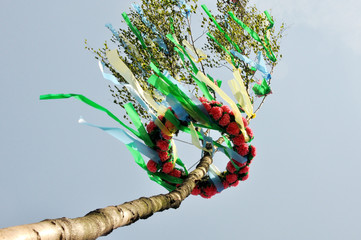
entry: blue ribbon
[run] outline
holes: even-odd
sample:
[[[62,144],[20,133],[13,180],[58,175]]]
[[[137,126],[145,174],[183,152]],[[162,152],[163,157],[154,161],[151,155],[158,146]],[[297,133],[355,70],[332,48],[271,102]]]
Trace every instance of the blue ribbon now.
[[[198,98],[197,98],[182,86],[182,84],[176,80],[171,76],[167,70],[164,70],[163,73],[163,75],[169,79],[173,84],[177,85],[179,89],[185,93],[205,115],[206,116],[210,119],[209,115],[206,109],[203,105],[199,100]]]
[[[167,54],[169,54],[169,50],[168,50],[167,46],[164,41],[164,37],[162,36],[160,37],[159,35],[161,35],[158,31],[155,25],[149,21],[148,20],[144,15],[144,13],[141,7],[137,4],[132,4],[132,6],[136,12],[140,15],[142,21],[151,31],[157,35],[157,38],[153,39],[153,41],[157,43],[162,50]]]
[[[191,8],[190,7],[185,1],[186,0],[178,0],[178,6],[181,10],[182,15],[188,19],[190,15]],[[185,8],[184,9],[181,7],[185,6]]]
[[[119,36],[118,32],[113,28],[112,24],[108,23],[104,25],[113,33],[113,34],[120,43],[123,43],[121,44],[125,47],[123,48],[127,48],[128,47],[126,43],[126,42],[123,41]]]
[[[234,56],[248,64],[252,67],[255,68],[261,72],[263,77],[266,81],[270,81],[268,80],[271,79],[271,75],[267,70],[266,64],[261,51],[258,52],[257,57],[257,63],[256,63],[247,57],[234,50],[230,50],[230,51]]]
[[[82,118],[79,118],[79,123],[87,125],[93,127],[98,128],[106,132],[110,135],[114,137],[126,145],[131,147],[150,159],[151,159],[159,164],[161,163],[160,159],[157,152],[134,138],[134,137],[130,136],[127,132],[122,129],[118,128],[104,127],[88,123]]]
[[[119,85],[118,79],[113,75],[109,73],[105,73],[104,71],[105,63],[103,61],[99,61],[99,67],[101,71],[104,78],[112,82],[116,85]]]
[[[224,190],[224,187],[220,178],[215,171],[213,166],[211,164],[208,172],[208,176],[209,174],[210,179],[216,187],[217,188],[217,192],[220,192]]]
[[[175,97],[171,94],[170,94],[166,96],[166,100],[176,114],[180,120],[185,121],[190,121],[190,117],[186,110],[185,110]]]

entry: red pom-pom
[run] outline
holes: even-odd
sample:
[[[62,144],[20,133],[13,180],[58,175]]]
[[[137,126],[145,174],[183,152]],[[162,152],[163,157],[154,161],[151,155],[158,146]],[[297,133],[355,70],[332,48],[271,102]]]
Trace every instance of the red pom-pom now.
[[[219,121],[219,125],[223,127],[227,126],[230,122],[230,118],[229,114],[224,114],[220,120]]]
[[[212,185],[205,187],[204,191],[207,196],[210,197],[214,196],[217,192],[217,190],[215,186],[215,185],[212,184]]]
[[[207,111],[209,113],[211,109],[212,108],[210,104],[206,102],[204,102],[202,103],[205,108]]]
[[[254,158],[256,155],[256,149],[252,144],[251,146],[251,154]]]
[[[228,126],[226,130],[228,134],[235,135],[235,136],[239,134],[238,133],[240,132],[240,130],[237,123],[235,122],[231,122]]]
[[[208,101],[205,97],[201,97],[199,98],[200,102],[204,103],[202,102],[208,102]]]
[[[165,140],[158,140],[156,144],[158,148],[162,151],[167,151],[169,148],[169,142]]]
[[[213,100],[212,99],[211,104],[216,105],[221,105],[221,103],[219,101]]]
[[[161,135],[164,139],[169,140],[173,137],[171,136],[169,136],[163,132],[161,132]]]
[[[246,131],[249,137],[252,138],[253,138],[253,133],[251,129],[252,128],[246,127]]]
[[[223,181],[222,183],[224,188],[225,189],[229,187],[229,183],[227,181]]]
[[[181,171],[177,169],[173,169],[169,174],[169,175],[179,178],[181,177],[182,173]]]
[[[247,120],[243,117],[242,116],[242,120],[245,128],[249,125],[248,124]]]
[[[211,197],[207,195],[204,195],[206,194],[202,192],[201,191],[200,196],[206,199],[210,199]]]
[[[237,161],[234,159],[232,159],[235,164],[239,167],[243,167],[247,165],[247,162],[243,163],[241,163]]]
[[[236,147],[237,153],[241,155],[242,156],[246,156],[249,152],[249,148],[248,144],[244,143],[242,143],[242,144]]]
[[[161,161],[164,162],[168,160],[170,156],[169,155],[167,151],[158,151],[158,154]]]
[[[239,135],[233,138],[232,140],[233,144],[237,145],[238,146],[246,142],[245,141],[243,134],[239,134]]]
[[[173,164],[172,162],[168,162],[164,164],[162,168],[162,170],[163,172],[168,174],[169,173],[173,170]]]
[[[157,170],[157,163],[152,160],[149,160],[147,164],[147,167],[149,171],[155,173]]]
[[[249,174],[246,175],[241,178],[241,181],[244,181],[248,179],[249,178]]]
[[[241,171],[237,172],[240,174],[244,174],[248,172],[250,168],[248,167],[250,166],[246,166],[243,168],[239,170]]]
[[[237,170],[236,169],[232,162],[230,160],[227,164],[226,168],[228,172],[233,173]]]
[[[212,115],[215,120],[217,120],[221,118],[223,113],[223,111],[221,107],[212,107],[212,109],[210,111],[210,115]]]
[[[233,183],[229,185],[234,187],[238,186],[239,182],[238,180]]]
[[[147,124],[146,128],[148,133],[149,133],[153,132],[156,127],[157,127],[153,121],[151,121]]]
[[[226,105],[224,105],[221,107],[224,112],[230,114],[232,113],[232,110]]]
[[[237,174],[228,174],[226,177],[226,181],[231,184],[232,183],[238,180],[238,178]]]
[[[164,118],[164,116],[160,115],[159,114],[158,118],[161,122]]]
[[[201,191],[198,187],[197,185],[192,191],[191,194],[194,195],[198,195],[202,192]]]

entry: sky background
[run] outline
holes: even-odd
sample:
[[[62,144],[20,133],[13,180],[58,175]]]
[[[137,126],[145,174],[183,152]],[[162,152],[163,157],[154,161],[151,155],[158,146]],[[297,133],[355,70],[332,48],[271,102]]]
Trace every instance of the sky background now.
[[[259,240],[300,239],[361,239],[361,158],[359,153],[361,128],[359,60],[361,56],[361,1],[309,0],[290,1],[282,0],[256,1],[259,10],[269,10],[279,24],[282,20],[288,24],[287,36],[282,40],[283,59],[275,69],[272,82],[273,93],[251,125],[255,135],[254,143],[258,152],[250,170],[250,178],[235,188],[228,189],[209,200],[192,196],[185,200],[179,209],[157,213],[147,220],[116,230],[104,239],[212,239],[225,238]],[[44,219],[66,217],[72,218],[82,216],[92,210],[118,204],[138,198],[167,192],[149,179],[145,172],[136,165],[124,145],[103,132],[77,123],[79,116],[95,124],[117,126],[109,117],[74,99],[64,100],[39,101],[39,95],[50,93],[81,93],[122,116],[121,109],[114,104],[106,81],[102,78],[95,59],[84,47],[84,38],[92,47],[101,47],[103,42],[111,37],[111,33],[104,27],[104,23],[112,23],[114,27],[120,27],[121,13],[129,7],[131,2],[110,0],[98,1],[49,1],[1,0],[0,7],[0,112],[0,228],[40,221]],[[180,145],[182,158],[189,162],[188,166],[200,158],[199,150]],[[216,165],[223,170],[225,160],[218,153],[215,158]],[[205,1],[210,8],[215,8],[215,1]]]

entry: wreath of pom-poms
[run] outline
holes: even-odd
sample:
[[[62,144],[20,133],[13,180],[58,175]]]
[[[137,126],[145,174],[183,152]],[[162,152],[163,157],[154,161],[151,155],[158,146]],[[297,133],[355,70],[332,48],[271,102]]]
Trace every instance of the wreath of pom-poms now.
[[[222,190],[217,189],[216,185],[208,176],[199,181],[193,190],[191,195],[199,195],[204,198],[210,198],[224,189],[237,186],[240,181],[244,181],[248,179],[250,165],[253,159],[256,155],[256,148],[248,143],[253,139],[253,133],[249,126],[246,119],[242,118],[244,127],[249,139],[247,143],[235,119],[234,112],[228,107],[215,100],[209,101],[206,98],[202,97],[199,99],[214,122],[223,130],[222,134],[226,134],[233,145],[232,149],[247,160],[242,163],[233,158],[227,163],[226,170],[218,174],[218,181],[220,181],[223,186]],[[147,166],[148,170],[153,173],[160,172],[176,178],[184,179],[186,177],[186,173],[180,168],[175,167],[175,160],[172,151],[171,142],[172,136],[168,135],[163,131],[152,121],[146,127],[151,139],[155,146],[152,148],[157,151],[161,161],[158,163],[152,159],[148,161]],[[177,133],[178,129],[168,120],[163,116],[158,116],[158,118],[162,123],[170,132]],[[190,121],[180,121],[183,126],[187,126]],[[168,183],[174,186],[180,185],[169,182]],[[173,110],[170,108],[173,114],[175,114]]]

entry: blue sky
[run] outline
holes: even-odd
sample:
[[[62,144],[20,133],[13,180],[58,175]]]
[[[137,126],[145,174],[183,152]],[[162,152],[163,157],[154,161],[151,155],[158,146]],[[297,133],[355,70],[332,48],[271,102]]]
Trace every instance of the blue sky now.
[[[257,148],[258,154],[252,165],[249,179],[235,188],[228,189],[210,200],[191,196],[177,209],[156,214],[149,219],[115,231],[104,239],[132,238],[167,239],[171,237],[175,240],[187,237],[203,239],[234,238],[255,240],[262,239],[361,239],[360,176],[361,163],[359,154],[361,130],[359,60],[361,56],[361,18],[358,12],[360,1],[320,1],[302,0],[297,2],[278,0],[260,1],[254,1],[260,10],[270,10],[277,20],[286,22],[290,25],[282,44],[284,57],[275,70],[273,77],[273,92],[251,126],[255,134],[254,144]],[[39,95],[49,93],[81,93],[122,116],[122,110],[113,104],[107,82],[103,80],[93,56],[84,49],[84,38],[94,47],[100,47],[111,34],[103,25],[108,22],[120,27],[121,14],[132,2],[110,1],[69,1],[53,2],[40,0],[31,2],[2,0],[0,9],[1,97],[0,140],[0,175],[1,203],[0,228],[40,221],[47,218],[79,217],[94,209],[118,204],[141,197],[166,192],[162,188],[149,180],[143,170],[137,167],[127,150],[122,144],[99,130],[77,124],[80,115],[91,122],[103,125],[116,126],[108,117],[75,100],[39,101]],[[182,158],[190,163],[199,159],[200,153],[196,149],[180,145]],[[222,156],[216,155],[215,160],[220,169],[223,165]],[[214,7],[213,1],[205,1],[210,8]]]

